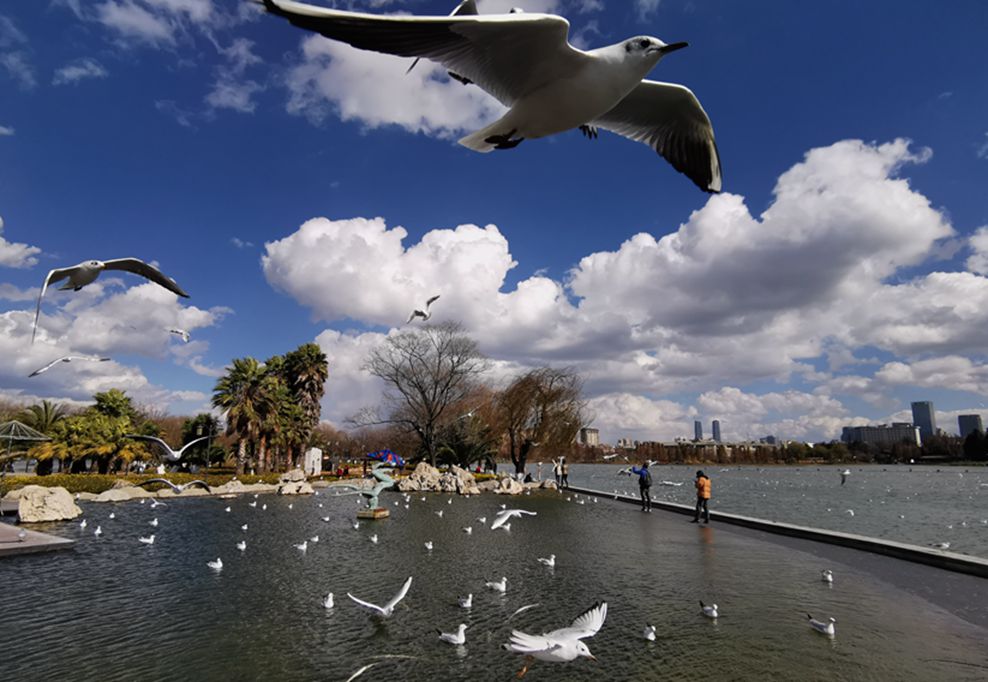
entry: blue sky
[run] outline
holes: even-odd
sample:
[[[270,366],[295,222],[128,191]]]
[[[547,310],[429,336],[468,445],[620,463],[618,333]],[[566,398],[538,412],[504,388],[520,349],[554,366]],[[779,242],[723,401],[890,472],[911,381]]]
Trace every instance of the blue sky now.
[[[332,362],[322,418],[336,423],[378,398],[381,387],[359,368],[368,350],[401,327],[410,309],[439,292],[434,319],[459,319],[493,361],[492,383],[539,364],[572,365],[582,372],[603,439],[690,436],[693,418],[721,420],[725,437],[832,438],[843,425],[907,418],[909,400],[933,399],[943,428],[955,431],[957,413],[986,413],[988,317],[988,45],[988,7],[982,2],[767,3],[585,0],[480,1],[484,14],[514,5],[566,15],[575,44],[594,48],[642,33],[691,45],[663,60],[650,77],[690,86],[713,121],[724,170],[724,194],[709,198],[645,147],[606,133],[592,143],[573,131],[482,156],[454,142],[498,115],[498,105],[478,89],[451,82],[427,63],[405,76],[408,60],[361,52],[312,35],[235,0],[55,0],[6,4],[0,15],[0,395],[17,400],[49,398],[78,401],[113,385],[171,412],[190,413],[206,405],[216,375],[234,356],[279,354],[311,340],[321,344]],[[130,276],[106,277],[77,293],[50,292],[45,296],[39,341],[30,347],[30,327],[39,286],[50,268],[127,255],[155,261],[193,296],[184,301]],[[366,11],[447,14],[453,2],[357,0],[335,6]],[[31,380],[30,371],[67,352],[106,354],[113,363],[63,365]],[[189,345],[165,331],[172,325],[190,329]]]

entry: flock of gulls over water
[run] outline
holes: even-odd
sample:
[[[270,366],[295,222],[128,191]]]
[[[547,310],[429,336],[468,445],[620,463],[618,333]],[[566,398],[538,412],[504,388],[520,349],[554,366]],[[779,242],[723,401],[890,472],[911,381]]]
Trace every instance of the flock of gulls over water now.
[[[508,13],[479,15],[476,0],[462,0],[448,16],[378,15],[331,9],[285,0],[254,0],[272,14],[302,28],[361,49],[414,59],[408,72],[423,58],[443,65],[451,78],[467,87],[478,87],[508,108],[505,114],[491,124],[460,139],[459,143],[480,153],[514,148],[527,138],[535,139],[577,129],[592,141],[601,128],[649,146],[706,193],[722,191],[721,166],[712,123],[692,91],[681,85],[645,79],[664,56],[688,46],[686,42],[667,43],[649,35],[636,36],[612,45],[581,51],[568,42],[569,22],[561,16],[512,10]],[[32,331],[32,345],[37,334],[42,300],[49,285],[66,280],[61,289],[77,291],[96,280],[103,271],[126,271],[143,277],[184,298],[190,297],[177,283],[154,266],[134,257],[103,261],[91,260],[49,272],[40,291]],[[33,378],[60,364],[80,361],[105,362],[110,358],[71,354],[56,359],[28,375]],[[429,320],[433,296],[422,310],[414,310],[408,320]],[[167,329],[188,344],[191,335],[183,329]]]
[[[565,663],[581,658],[597,661],[584,640],[591,638],[603,627],[608,609],[607,601],[598,601],[565,626],[539,634],[531,634],[515,629],[502,646],[504,650],[524,657],[524,666],[517,676],[523,677],[534,661]],[[472,536],[475,528],[495,532],[511,532],[512,523],[537,516],[537,512],[501,504],[488,525],[488,515],[475,517],[470,526],[461,526],[462,532]],[[396,615],[396,609],[412,589],[413,577],[409,576],[386,602],[378,603],[366,595],[359,596],[347,591],[346,596],[352,603],[364,609],[374,618],[389,619]],[[466,644],[468,624],[462,622],[451,631],[436,629],[439,641],[460,647]],[[298,505],[304,513],[306,504],[324,510],[323,499],[343,496],[349,493],[331,493],[329,488],[321,498],[318,491],[311,500],[290,502],[280,508],[290,511]],[[155,545],[157,535],[167,524],[160,523],[157,513],[149,520],[145,520],[150,533],[136,537],[136,541],[149,548]],[[836,634],[836,619],[819,620],[806,613],[809,626],[814,630],[831,638]],[[234,556],[247,555],[250,525],[235,517],[233,523],[239,527],[242,537],[234,545]],[[483,582],[484,589],[496,596],[505,597],[510,591],[508,578],[504,576]],[[717,604],[700,601],[696,617],[715,621],[722,616]],[[295,551],[302,557],[321,541],[318,534],[290,543]],[[196,485],[209,489],[203,481],[195,481],[178,486],[165,479],[151,479],[140,484],[165,483],[177,493]],[[206,569],[218,575],[227,567],[221,556],[203,562]],[[657,627],[647,622],[637,636],[653,643],[657,638]],[[313,602],[328,610],[337,608],[337,601],[332,591]],[[557,567],[556,554],[534,559],[553,575]],[[260,513],[268,510],[268,505],[254,493],[245,506]],[[475,607],[473,592],[456,598],[455,602],[460,609],[469,610]],[[520,606],[507,617],[506,622],[527,611],[540,607],[540,602]],[[567,501],[596,503],[598,498],[574,493],[566,496]],[[832,588],[835,578],[833,571],[828,569],[821,571],[819,581]],[[404,493],[392,503],[409,509],[414,502],[411,494]],[[159,499],[140,499],[141,506],[149,502],[153,511],[167,505]],[[379,662],[362,666],[346,682],[351,681]],[[377,532],[365,537],[371,545],[378,545],[379,537]],[[334,521],[334,516],[322,516],[326,511],[316,511],[325,524]],[[431,556],[435,545],[432,541],[425,541],[424,550]],[[103,527],[98,524],[93,534],[98,538],[104,535]],[[441,520],[444,516],[444,509],[431,511]],[[355,531],[361,528],[361,521],[352,521],[351,526]],[[235,512],[232,501],[223,510],[227,513]],[[84,518],[78,525],[85,531],[89,522]],[[112,511],[106,521],[113,521],[118,516]],[[453,505],[453,498],[448,498],[445,505]],[[425,503],[428,498],[423,495],[418,499]],[[338,508],[335,520],[340,518]]]

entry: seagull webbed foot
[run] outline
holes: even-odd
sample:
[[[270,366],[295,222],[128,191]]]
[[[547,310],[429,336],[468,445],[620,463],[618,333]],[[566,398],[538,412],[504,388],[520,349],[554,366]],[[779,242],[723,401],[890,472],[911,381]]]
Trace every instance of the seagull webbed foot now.
[[[583,133],[584,136],[591,140],[598,138],[598,127],[586,124],[585,124],[579,126],[579,130]]]
[[[517,129],[512,129],[511,131],[505,134],[489,136],[484,141],[489,144],[493,144],[495,149],[511,149],[518,146],[525,138],[510,139],[517,131]]]

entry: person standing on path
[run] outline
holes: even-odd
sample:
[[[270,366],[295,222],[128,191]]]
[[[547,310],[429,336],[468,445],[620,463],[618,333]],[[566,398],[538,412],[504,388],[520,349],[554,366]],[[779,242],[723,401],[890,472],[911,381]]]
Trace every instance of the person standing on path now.
[[[711,482],[702,470],[697,470],[695,485],[697,492],[697,496],[695,512],[695,516],[692,522],[698,523],[702,508],[704,515],[704,523],[709,523],[709,514],[708,503],[711,496]]]
[[[555,478],[556,484],[557,489],[561,488],[562,482],[562,460],[561,458],[558,460],[552,460],[553,466],[553,473]]]
[[[563,488],[568,488],[568,478],[569,466],[564,457],[560,457],[560,462],[561,484]]]
[[[631,472],[639,476],[639,483],[642,506],[642,511],[650,513],[651,507],[650,488],[652,484],[652,479],[650,474],[648,461],[645,461],[640,469],[632,465]]]

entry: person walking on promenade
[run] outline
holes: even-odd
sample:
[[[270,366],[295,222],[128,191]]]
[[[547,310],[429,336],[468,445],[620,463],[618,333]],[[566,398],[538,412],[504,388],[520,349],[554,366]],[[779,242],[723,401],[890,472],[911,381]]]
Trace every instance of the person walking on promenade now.
[[[564,457],[560,457],[561,486],[568,489],[568,480],[569,466]]]
[[[639,483],[642,506],[642,511],[651,513],[651,503],[650,490],[652,483],[652,478],[649,469],[649,464],[647,460],[640,468],[632,466],[631,473],[639,475]]]
[[[704,515],[704,523],[709,524],[709,514],[708,503],[711,496],[711,482],[702,470],[697,470],[695,485],[697,492],[697,496],[695,512],[695,516],[692,522],[696,524],[699,520],[702,508]]]

